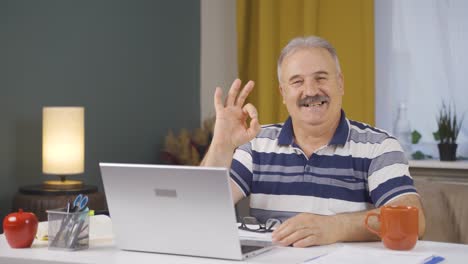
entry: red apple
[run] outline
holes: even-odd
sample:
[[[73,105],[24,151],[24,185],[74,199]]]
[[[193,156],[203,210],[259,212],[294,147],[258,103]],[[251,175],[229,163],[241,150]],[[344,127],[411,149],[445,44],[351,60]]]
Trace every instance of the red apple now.
[[[18,212],[12,213],[6,216],[3,221],[3,228],[6,239],[9,244],[11,248],[27,248],[31,246],[36,234],[38,226],[38,220],[36,216],[32,213],[28,212],[24,212],[20,208]]]

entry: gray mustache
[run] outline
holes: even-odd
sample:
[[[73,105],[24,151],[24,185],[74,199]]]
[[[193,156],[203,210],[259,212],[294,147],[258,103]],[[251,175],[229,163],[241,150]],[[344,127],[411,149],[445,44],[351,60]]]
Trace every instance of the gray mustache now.
[[[297,105],[300,106],[307,104],[311,104],[318,103],[323,102],[321,101],[329,102],[329,97],[327,96],[316,95],[314,96],[308,96],[304,98],[298,100]]]

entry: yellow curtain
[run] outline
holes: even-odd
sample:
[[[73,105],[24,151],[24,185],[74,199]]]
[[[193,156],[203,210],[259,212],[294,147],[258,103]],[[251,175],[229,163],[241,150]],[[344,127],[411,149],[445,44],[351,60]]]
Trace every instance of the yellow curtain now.
[[[249,101],[257,107],[261,124],[275,123],[284,121],[288,115],[279,93],[276,69],[276,62],[281,50],[290,39],[299,36],[317,35],[327,39],[336,48],[345,79],[345,95],[343,99],[343,108],[349,118],[368,123],[374,125],[374,0],[237,0],[238,63],[239,76],[243,81],[254,80],[256,84],[254,91],[250,95]]]

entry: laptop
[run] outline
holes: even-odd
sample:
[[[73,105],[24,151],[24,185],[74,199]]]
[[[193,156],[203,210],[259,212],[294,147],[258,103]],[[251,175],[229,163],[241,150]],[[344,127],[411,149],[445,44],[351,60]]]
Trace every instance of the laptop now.
[[[105,193],[112,222],[117,247],[124,250],[162,253],[236,260],[242,260],[272,249],[272,243],[267,241],[245,240],[240,240],[229,182],[230,178],[226,168],[132,164],[100,163],[101,172]]]

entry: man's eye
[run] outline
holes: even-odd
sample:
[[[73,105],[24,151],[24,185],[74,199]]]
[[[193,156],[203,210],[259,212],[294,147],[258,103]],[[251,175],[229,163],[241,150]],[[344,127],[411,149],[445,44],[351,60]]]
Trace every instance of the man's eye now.
[[[302,80],[296,80],[291,83],[293,84],[301,84],[302,82]]]

